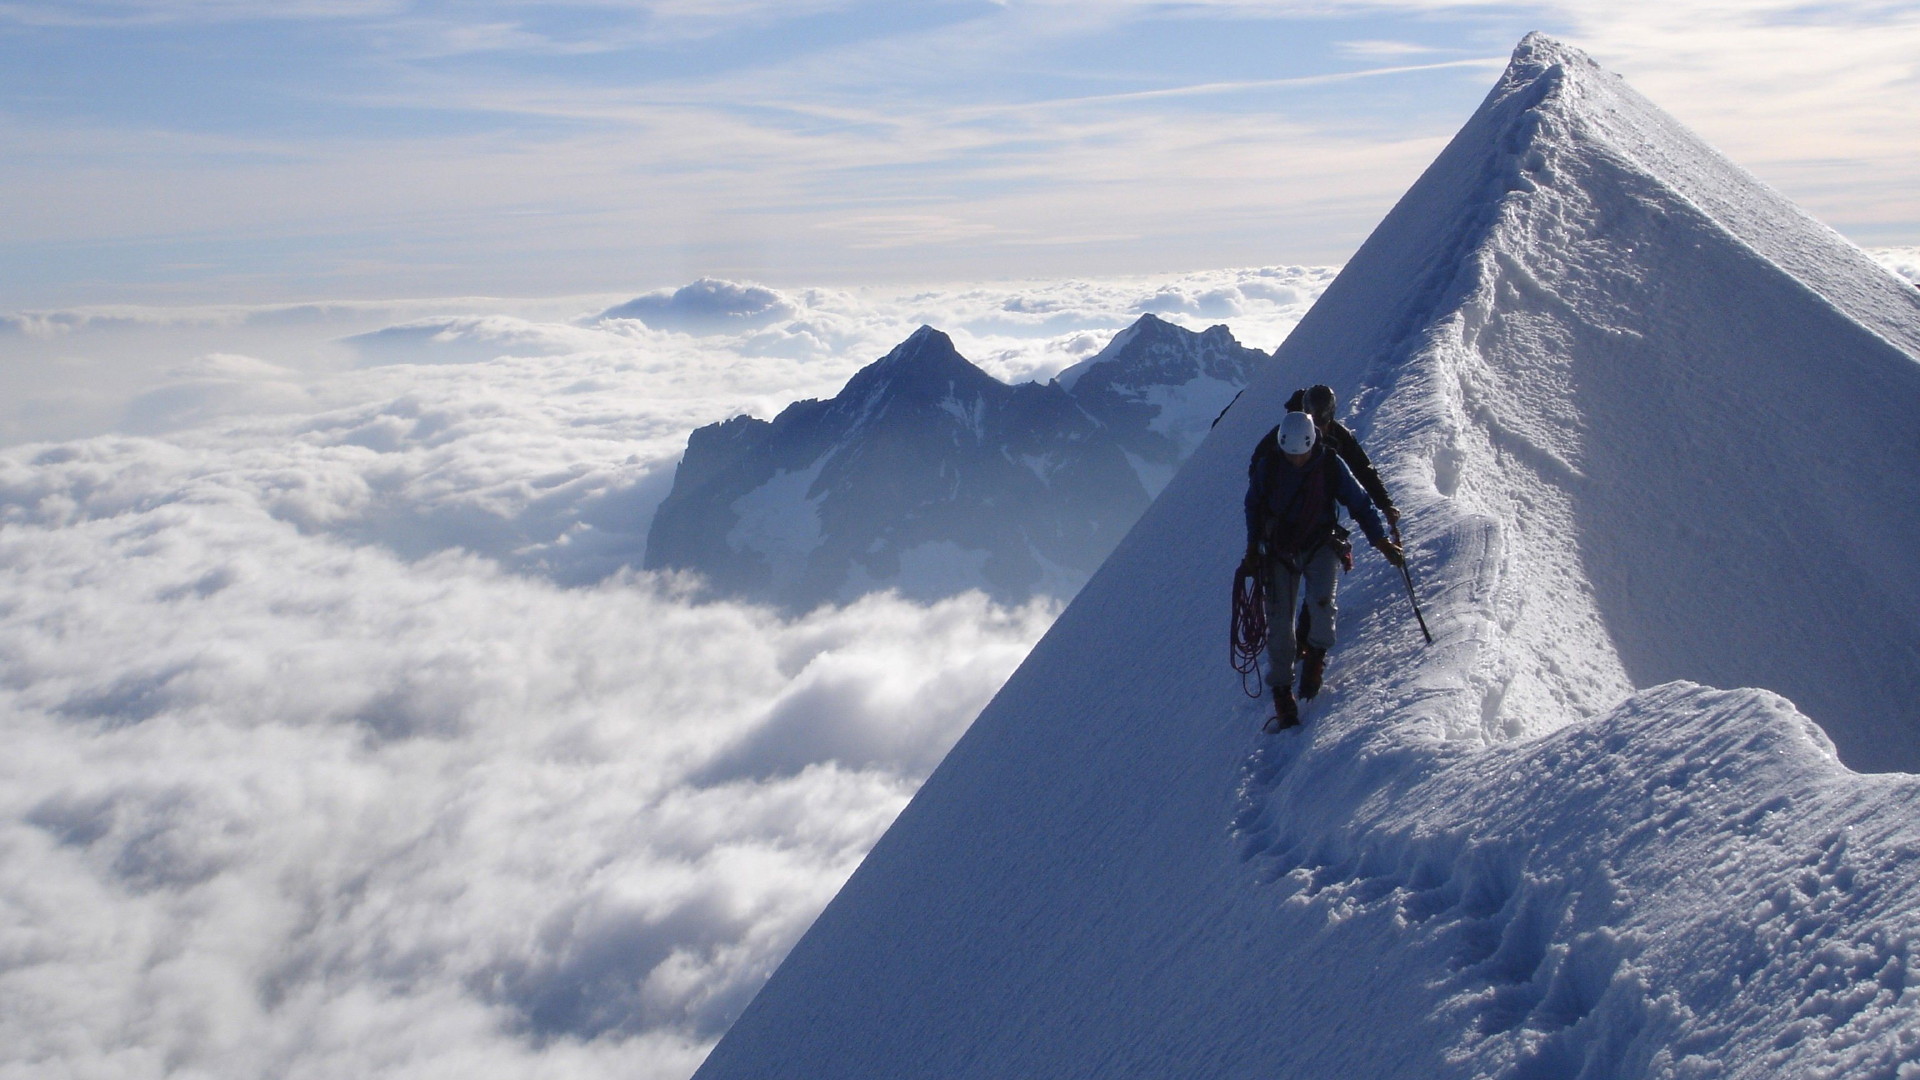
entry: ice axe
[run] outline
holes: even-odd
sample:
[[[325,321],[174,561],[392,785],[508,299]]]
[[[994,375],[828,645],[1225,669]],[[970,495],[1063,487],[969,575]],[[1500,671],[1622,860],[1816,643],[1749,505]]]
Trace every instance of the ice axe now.
[[[1426,625],[1418,604],[1414,586],[1405,557],[1403,552],[1400,562],[1400,567],[1406,586],[1409,600],[1427,645],[1433,644],[1433,639]]]

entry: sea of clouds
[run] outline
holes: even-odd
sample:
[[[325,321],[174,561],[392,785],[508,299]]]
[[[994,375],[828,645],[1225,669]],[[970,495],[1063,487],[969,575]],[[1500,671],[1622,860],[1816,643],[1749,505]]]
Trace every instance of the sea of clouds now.
[[[792,619],[742,604],[695,602],[689,582],[640,571],[647,526],[693,426],[830,393],[924,322],[951,332],[964,353],[1002,379],[1045,377],[1087,356],[1145,310],[1194,327],[1225,321],[1245,343],[1272,349],[1331,278],[1328,268],[1277,267],[1152,278],[874,290],[783,289],[712,280],[639,296],[342,303],[256,308],[98,309],[0,314],[0,943],[0,1076],[685,1077],[1058,613],[1058,599],[1007,610],[974,593],[920,605],[884,594]]]

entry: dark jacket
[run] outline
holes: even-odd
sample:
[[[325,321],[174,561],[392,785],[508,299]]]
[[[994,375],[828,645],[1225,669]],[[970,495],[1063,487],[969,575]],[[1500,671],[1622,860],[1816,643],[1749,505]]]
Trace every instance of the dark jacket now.
[[[1277,426],[1258,442],[1249,465],[1249,485],[1244,504],[1249,546],[1265,542],[1268,554],[1289,558],[1305,554],[1334,535],[1338,522],[1338,505],[1344,504],[1370,540],[1378,543],[1386,538],[1385,526],[1366,490],[1360,485],[1342,459],[1317,445],[1305,465],[1294,466],[1279,449]]]
[[[1354,435],[1337,419],[1323,427],[1320,433],[1321,441],[1341,459],[1364,488],[1375,506],[1383,512],[1393,509],[1394,505],[1368,456]],[[1286,411],[1295,412],[1304,411],[1304,390],[1297,390],[1285,405]]]

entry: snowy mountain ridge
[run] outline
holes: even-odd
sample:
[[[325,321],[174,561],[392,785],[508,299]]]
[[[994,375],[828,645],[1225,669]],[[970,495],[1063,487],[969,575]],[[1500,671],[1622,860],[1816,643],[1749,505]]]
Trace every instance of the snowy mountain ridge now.
[[[1920,778],[1920,696],[1920,574],[1906,557],[1920,518],[1920,295],[1724,159],[1575,49],[1532,34],[1482,106],[1381,225],[970,729],[708,1059],[700,1076],[1403,1077],[1909,1077],[1920,1060]],[[1224,663],[1228,578],[1242,544],[1239,504],[1247,452],[1299,381],[1332,384],[1404,511],[1412,569],[1437,642],[1422,648],[1401,578],[1367,555],[1342,584],[1341,645],[1303,730],[1269,738]]]
[[[696,430],[649,536],[646,566],[696,571],[720,592],[766,600],[799,610],[888,587],[927,600],[977,587],[1006,602],[1041,593],[1065,598],[1080,587],[1268,355],[1239,345],[1223,325],[1196,334],[1147,313],[1063,381],[1007,386],[963,358],[945,333],[923,326],[885,356],[857,372],[832,400],[796,402],[771,421],[740,417]]]

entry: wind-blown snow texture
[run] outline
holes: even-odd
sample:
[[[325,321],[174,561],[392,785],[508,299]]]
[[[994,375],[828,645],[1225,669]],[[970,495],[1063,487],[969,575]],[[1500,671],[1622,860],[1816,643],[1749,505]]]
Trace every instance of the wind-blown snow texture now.
[[[1920,527],[1920,295],[1721,158],[1576,50],[1532,36],[1481,109],[1373,235],[1278,353],[1274,377],[1257,380],[963,738],[709,1058],[700,1077],[1333,1077],[1915,1076],[1920,1065],[1920,988],[1911,974],[1920,926],[1920,780],[1852,772],[1920,766],[1914,697],[1920,686],[1920,581],[1903,545]],[[1333,384],[1400,502],[1436,645],[1422,649],[1398,578],[1368,553],[1344,585],[1344,642],[1303,731],[1268,738],[1225,665],[1228,574],[1239,553],[1244,457],[1296,381]]]

